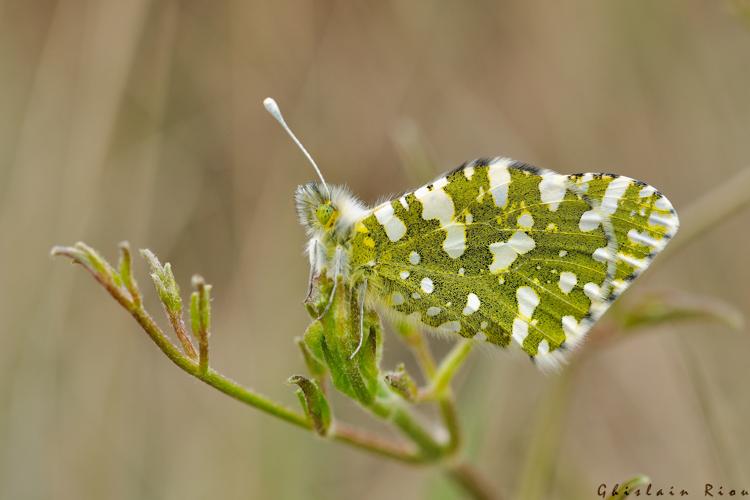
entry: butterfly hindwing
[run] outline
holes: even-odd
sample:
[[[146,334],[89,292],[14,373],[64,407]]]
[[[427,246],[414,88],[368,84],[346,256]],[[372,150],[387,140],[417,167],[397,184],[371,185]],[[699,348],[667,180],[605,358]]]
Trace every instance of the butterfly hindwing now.
[[[652,187],[628,178],[602,174],[561,175],[503,158],[470,162],[429,184],[378,206],[356,224],[351,257],[352,273],[368,275],[368,292],[378,303],[400,314],[411,317],[430,328],[480,339],[505,347],[514,344],[541,362],[556,363],[561,347],[575,345],[610,304],[651,261],[677,229],[677,217],[668,201]]]

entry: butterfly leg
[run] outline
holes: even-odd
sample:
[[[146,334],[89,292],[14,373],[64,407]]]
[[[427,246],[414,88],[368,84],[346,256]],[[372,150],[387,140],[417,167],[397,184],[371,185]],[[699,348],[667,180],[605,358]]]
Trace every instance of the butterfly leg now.
[[[343,260],[343,249],[340,247],[336,247],[336,254],[334,259],[333,272],[333,286],[327,302],[325,307],[321,314],[315,320],[320,320],[326,315],[332,304],[335,296],[338,284],[338,280],[341,274],[341,268]]]
[[[311,248],[309,250],[310,264],[310,268],[308,282],[308,288],[307,293],[303,302],[304,304],[308,304],[312,302],[312,297],[314,289],[314,283],[319,274],[318,255],[318,243],[317,239],[313,239],[311,243]]]
[[[349,358],[350,360],[354,358],[361,348],[363,344],[364,338],[364,308],[367,289],[367,278],[366,277],[358,288],[358,300],[359,322],[359,340],[358,344],[356,348]]]

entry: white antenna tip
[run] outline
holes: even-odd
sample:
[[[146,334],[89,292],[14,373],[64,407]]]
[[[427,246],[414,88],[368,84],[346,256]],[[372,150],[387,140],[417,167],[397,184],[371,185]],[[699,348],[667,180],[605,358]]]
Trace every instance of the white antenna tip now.
[[[263,100],[263,104],[267,111],[272,115],[276,117],[281,115],[278,105],[274,99],[270,97],[268,97]]]

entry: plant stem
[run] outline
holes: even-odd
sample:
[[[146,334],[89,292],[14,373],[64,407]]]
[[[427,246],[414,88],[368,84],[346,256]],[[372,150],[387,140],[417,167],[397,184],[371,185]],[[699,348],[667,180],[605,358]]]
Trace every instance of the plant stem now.
[[[182,353],[169,339],[142,306],[140,301],[133,301],[107,276],[101,274],[84,260],[76,250],[68,247],[56,247],[53,251],[53,255],[65,255],[86,269],[94,278],[123,308],[127,310],[156,345],[170,360],[182,370],[234,399],[272,415],[300,428],[312,430],[312,424],[305,415],[295,412],[243,386],[212,369],[202,370],[199,364]],[[335,430],[328,436],[333,440],[341,442],[375,454],[403,462],[415,464],[425,462],[424,457],[403,443],[393,442],[352,427],[337,421]],[[399,420],[404,426],[409,421],[404,415],[399,415]],[[406,426],[418,425],[414,421]]]
[[[386,400],[376,399],[369,408],[378,416],[384,419],[388,419],[416,444],[419,448],[423,461],[428,462],[436,461],[444,456],[444,447],[406,407],[404,407],[401,401],[394,398]]]
[[[439,398],[450,388],[450,383],[463,362],[471,351],[473,346],[472,341],[464,339],[457,342],[452,349],[441,362],[432,379],[428,393]]]
[[[393,442],[385,439],[377,435],[352,427],[337,420],[334,429],[330,436],[332,439],[387,458],[410,464],[420,464],[424,462],[422,458],[413,448],[403,443]]]
[[[404,333],[407,343],[411,349],[426,381],[430,383],[437,369],[436,363],[428,345],[421,334],[410,326],[406,326],[409,330]]]
[[[471,497],[477,500],[501,500],[500,496],[494,492],[491,486],[486,482],[482,476],[478,474],[476,469],[469,464],[462,462],[450,466],[445,469],[448,476],[461,486]]]
[[[197,363],[183,355],[169,340],[145,311],[141,309],[136,309],[130,312],[166,356],[184,371],[232,398],[274,416],[303,429],[312,429],[312,424],[306,416],[293,411],[241,385],[212,369],[203,372]],[[400,443],[394,443],[373,435],[355,429],[346,424],[337,422],[336,427],[331,436],[334,440],[349,444],[382,456],[409,463],[419,463],[423,461],[420,455]],[[403,426],[410,421],[400,413],[398,422]],[[419,430],[415,423],[410,423],[408,427]],[[412,435],[417,431],[412,429]]]
[[[456,453],[461,448],[462,435],[454,397],[452,391],[448,391],[439,401],[439,406],[442,419],[448,433],[448,441],[444,447],[444,451],[445,455],[450,456]]]

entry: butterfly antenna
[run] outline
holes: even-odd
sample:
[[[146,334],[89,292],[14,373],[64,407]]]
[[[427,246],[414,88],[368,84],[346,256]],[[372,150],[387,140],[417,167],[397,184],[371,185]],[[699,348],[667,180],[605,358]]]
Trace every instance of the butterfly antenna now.
[[[267,97],[263,102],[265,108],[280,124],[304,154],[315,170],[323,185],[330,196],[330,191],[318,166],[312,157],[292,131],[285,121],[281,113],[279,106],[273,98]]]

